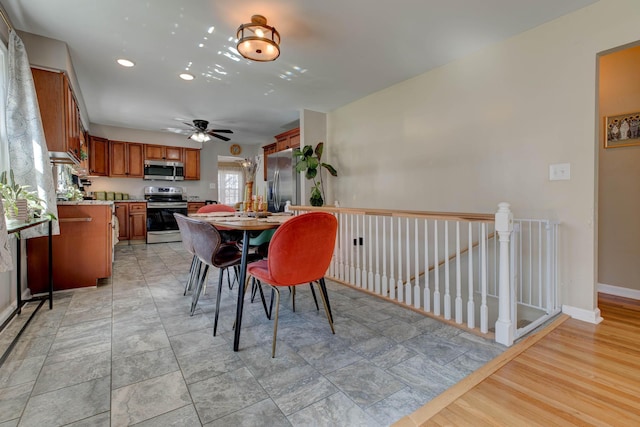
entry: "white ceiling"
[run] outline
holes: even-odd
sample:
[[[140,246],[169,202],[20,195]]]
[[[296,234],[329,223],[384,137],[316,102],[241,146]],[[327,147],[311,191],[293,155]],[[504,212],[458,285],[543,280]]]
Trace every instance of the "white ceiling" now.
[[[175,118],[209,120],[212,127],[233,129],[231,143],[266,144],[275,135],[293,127],[301,109],[328,112],[377,91],[479,50],[484,47],[592,3],[597,0],[404,0],[387,1],[355,0],[187,0],[0,0],[16,29],[67,42],[91,123],[154,131],[182,126]],[[233,46],[238,25],[249,22],[252,14],[262,14],[281,34],[281,55],[275,62],[261,63],[232,59],[224,55]],[[115,63],[120,56],[133,60],[137,66],[126,70]],[[187,83],[176,76],[187,68],[197,79]],[[207,30],[213,26],[215,30],[209,35]]]

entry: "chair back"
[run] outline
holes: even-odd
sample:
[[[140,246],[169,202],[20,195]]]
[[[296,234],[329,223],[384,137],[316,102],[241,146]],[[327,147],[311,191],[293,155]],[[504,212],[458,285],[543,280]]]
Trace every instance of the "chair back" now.
[[[195,255],[203,262],[218,267],[215,263],[215,256],[219,249],[222,240],[219,232],[215,227],[208,223],[190,218],[178,213],[173,213],[177,220],[182,221],[187,228],[191,239]]]
[[[197,213],[223,212],[235,212],[234,208],[230,206],[222,204],[210,204],[202,207],[198,209]]]
[[[272,237],[269,245],[268,266],[270,274],[278,283],[294,285],[311,282],[323,278],[330,264],[334,249],[338,225],[337,220],[333,215],[325,212],[312,212],[293,217],[280,226]]]
[[[174,213],[174,219],[175,217],[180,232],[183,245],[186,250],[191,254],[195,255],[193,244],[189,228],[185,220],[186,216],[178,213]]]

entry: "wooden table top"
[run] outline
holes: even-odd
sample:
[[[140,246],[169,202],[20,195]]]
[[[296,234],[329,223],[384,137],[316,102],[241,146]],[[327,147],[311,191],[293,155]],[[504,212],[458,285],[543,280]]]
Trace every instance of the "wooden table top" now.
[[[236,230],[249,231],[257,231],[277,228],[288,219],[293,217],[291,216],[279,216],[255,219],[256,218],[240,217],[194,216],[194,218],[211,224],[217,227]],[[279,218],[276,220],[272,219],[274,218]]]

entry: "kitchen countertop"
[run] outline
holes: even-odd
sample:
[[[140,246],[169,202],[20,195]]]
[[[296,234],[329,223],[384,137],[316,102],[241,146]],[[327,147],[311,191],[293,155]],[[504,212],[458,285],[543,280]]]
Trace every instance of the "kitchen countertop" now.
[[[57,205],[107,205],[112,206],[114,202],[113,201],[99,200],[79,200],[77,201],[59,201],[58,200]]]

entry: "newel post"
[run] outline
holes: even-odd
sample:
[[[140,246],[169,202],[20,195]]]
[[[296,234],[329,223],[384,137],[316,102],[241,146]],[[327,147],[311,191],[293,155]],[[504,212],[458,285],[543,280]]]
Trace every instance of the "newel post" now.
[[[513,217],[509,203],[503,202],[498,204],[498,210],[495,215],[495,229],[499,237],[499,308],[498,319],[495,326],[495,336],[498,343],[508,346],[512,345],[514,340],[513,319],[510,318],[511,314],[510,275],[509,243],[513,227]]]

